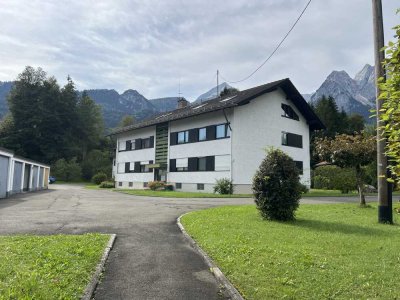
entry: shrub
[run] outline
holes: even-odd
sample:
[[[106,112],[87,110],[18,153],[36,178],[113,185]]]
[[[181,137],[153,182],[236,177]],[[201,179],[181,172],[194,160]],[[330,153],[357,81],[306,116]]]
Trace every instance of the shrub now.
[[[158,190],[164,188],[165,184],[164,182],[160,181],[151,181],[153,182],[149,182],[148,185],[149,189],[154,190],[152,191]]]
[[[81,175],[82,173],[80,165],[77,162],[76,158],[72,158],[72,159],[68,161],[64,159],[60,159],[56,161],[51,170],[53,176],[55,176],[58,180],[67,181],[77,181],[81,179]]]
[[[256,204],[263,218],[271,220],[287,221],[295,219],[295,212],[299,205],[299,201],[301,197],[301,185],[299,179],[299,172],[292,158],[291,158],[281,150],[273,149],[268,150],[266,158],[262,162],[253,179],[253,192]]]
[[[300,191],[303,195],[304,194],[308,193],[309,189],[306,185],[302,184],[300,184]]]
[[[115,182],[109,181],[104,181],[100,183],[99,187],[102,188],[114,188],[115,186]]]
[[[173,191],[174,189],[174,185],[172,184],[165,184],[164,186],[164,190],[169,191]]]
[[[92,182],[98,185],[107,180],[107,175],[105,173],[101,172],[97,173],[92,177]]]
[[[224,178],[216,180],[216,183],[214,187],[214,193],[225,194],[233,194],[233,186],[232,181],[227,178]]]
[[[332,165],[328,166],[322,166],[315,169],[313,173],[313,180],[314,188],[319,189],[328,189],[339,190],[343,193],[348,193],[348,192],[357,188],[356,177],[355,170],[348,168],[341,168],[337,166]]]

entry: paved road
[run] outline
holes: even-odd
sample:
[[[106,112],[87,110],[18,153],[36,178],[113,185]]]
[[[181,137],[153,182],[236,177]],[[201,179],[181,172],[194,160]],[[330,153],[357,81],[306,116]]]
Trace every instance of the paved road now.
[[[81,186],[63,185],[52,185],[50,190],[16,196],[9,199],[0,199],[0,234],[30,233],[35,234],[52,234],[57,233],[78,234],[88,232],[117,233],[117,240],[108,260],[104,277],[96,292],[95,299],[222,299],[217,283],[200,256],[185,241],[176,224],[176,218],[185,212],[222,205],[253,204],[252,199],[180,199],[154,198],[134,196],[109,191],[87,190]],[[358,201],[354,198],[320,199],[305,199],[304,203],[322,203]]]

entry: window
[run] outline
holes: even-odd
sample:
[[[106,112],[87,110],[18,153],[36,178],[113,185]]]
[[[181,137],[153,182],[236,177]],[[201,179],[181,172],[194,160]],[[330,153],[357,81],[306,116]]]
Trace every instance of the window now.
[[[302,136],[300,135],[295,134],[286,132],[282,132],[281,139],[282,145],[294,147],[301,148],[303,147],[302,142]]]
[[[151,147],[150,138],[145,138],[147,139],[142,139],[142,148],[145,149],[145,148],[149,148]]]
[[[149,161],[144,161],[140,163],[140,171],[141,173],[150,172],[150,170],[148,166],[149,165]]]
[[[189,131],[181,131],[183,132],[178,132],[177,143],[179,144],[188,143],[189,139]]]
[[[114,158],[113,161],[113,166],[116,166],[116,162]]]
[[[282,116],[283,117],[284,117],[299,121],[299,117],[295,111],[294,111],[292,107],[286,104],[281,104],[281,107],[283,111]]]
[[[197,186],[197,190],[204,190],[204,184],[202,184],[198,183]]]
[[[119,187],[122,187],[122,182],[120,182],[118,183]]]
[[[182,183],[176,183],[175,185],[176,189],[182,189]]]
[[[198,171],[206,171],[206,157],[200,157],[198,160]]]
[[[143,182],[143,187],[146,188],[148,187],[148,182]]]
[[[187,171],[188,169],[188,158],[183,158],[179,159],[176,159],[176,171]]]
[[[117,168],[117,173],[125,173],[125,163],[118,163]]]
[[[216,139],[218,139],[228,137],[230,136],[230,133],[228,124],[221,124],[216,126]]]
[[[230,155],[217,155],[219,156],[215,156],[215,171],[229,171],[230,169],[231,162]]]
[[[130,172],[134,172],[135,168],[135,166],[134,162],[130,162],[129,170]]]
[[[133,182],[129,182],[129,187],[133,187]]]
[[[224,138],[226,135],[226,131],[225,124],[221,124],[223,125],[217,125],[216,128],[216,136],[217,140],[219,138]]]
[[[205,141],[207,138],[206,132],[206,128],[200,128],[199,131],[199,141]]]
[[[131,149],[134,150],[136,149],[136,140],[132,140],[131,143]]]
[[[300,175],[303,175],[303,162],[301,161],[294,161],[296,165],[297,169],[298,168]]]
[[[119,141],[118,146],[118,150],[121,151],[125,151],[126,149],[126,141]]]

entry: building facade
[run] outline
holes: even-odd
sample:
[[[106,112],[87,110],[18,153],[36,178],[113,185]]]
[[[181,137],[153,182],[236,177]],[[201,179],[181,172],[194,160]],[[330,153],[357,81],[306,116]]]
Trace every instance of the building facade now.
[[[227,178],[233,181],[235,193],[250,193],[253,177],[265,155],[266,148],[273,147],[281,149],[294,159],[300,171],[302,184],[310,186],[310,131],[318,129],[323,129],[323,125],[288,78],[243,91],[237,94],[192,105],[181,105],[177,110],[159,115],[147,120],[119,130],[113,133],[117,140],[116,156],[114,162],[113,173],[117,188],[128,188],[139,189],[146,188],[149,181],[162,180],[174,185],[176,190],[189,191],[212,192],[217,179]]]
[[[50,167],[44,164],[26,159],[21,157],[15,156],[13,152],[4,148],[0,148],[0,198],[5,198],[11,195],[24,192],[40,190],[48,188],[48,184],[50,169]]]

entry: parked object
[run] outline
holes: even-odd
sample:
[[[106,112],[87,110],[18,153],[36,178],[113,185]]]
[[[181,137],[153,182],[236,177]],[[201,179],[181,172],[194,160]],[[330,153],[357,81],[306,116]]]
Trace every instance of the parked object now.
[[[52,176],[49,176],[49,184],[52,184],[56,182],[56,177]]]
[[[17,156],[10,150],[0,148],[0,198],[4,198],[10,195],[25,192],[46,189],[48,188],[50,167],[47,165],[24,158]]]

